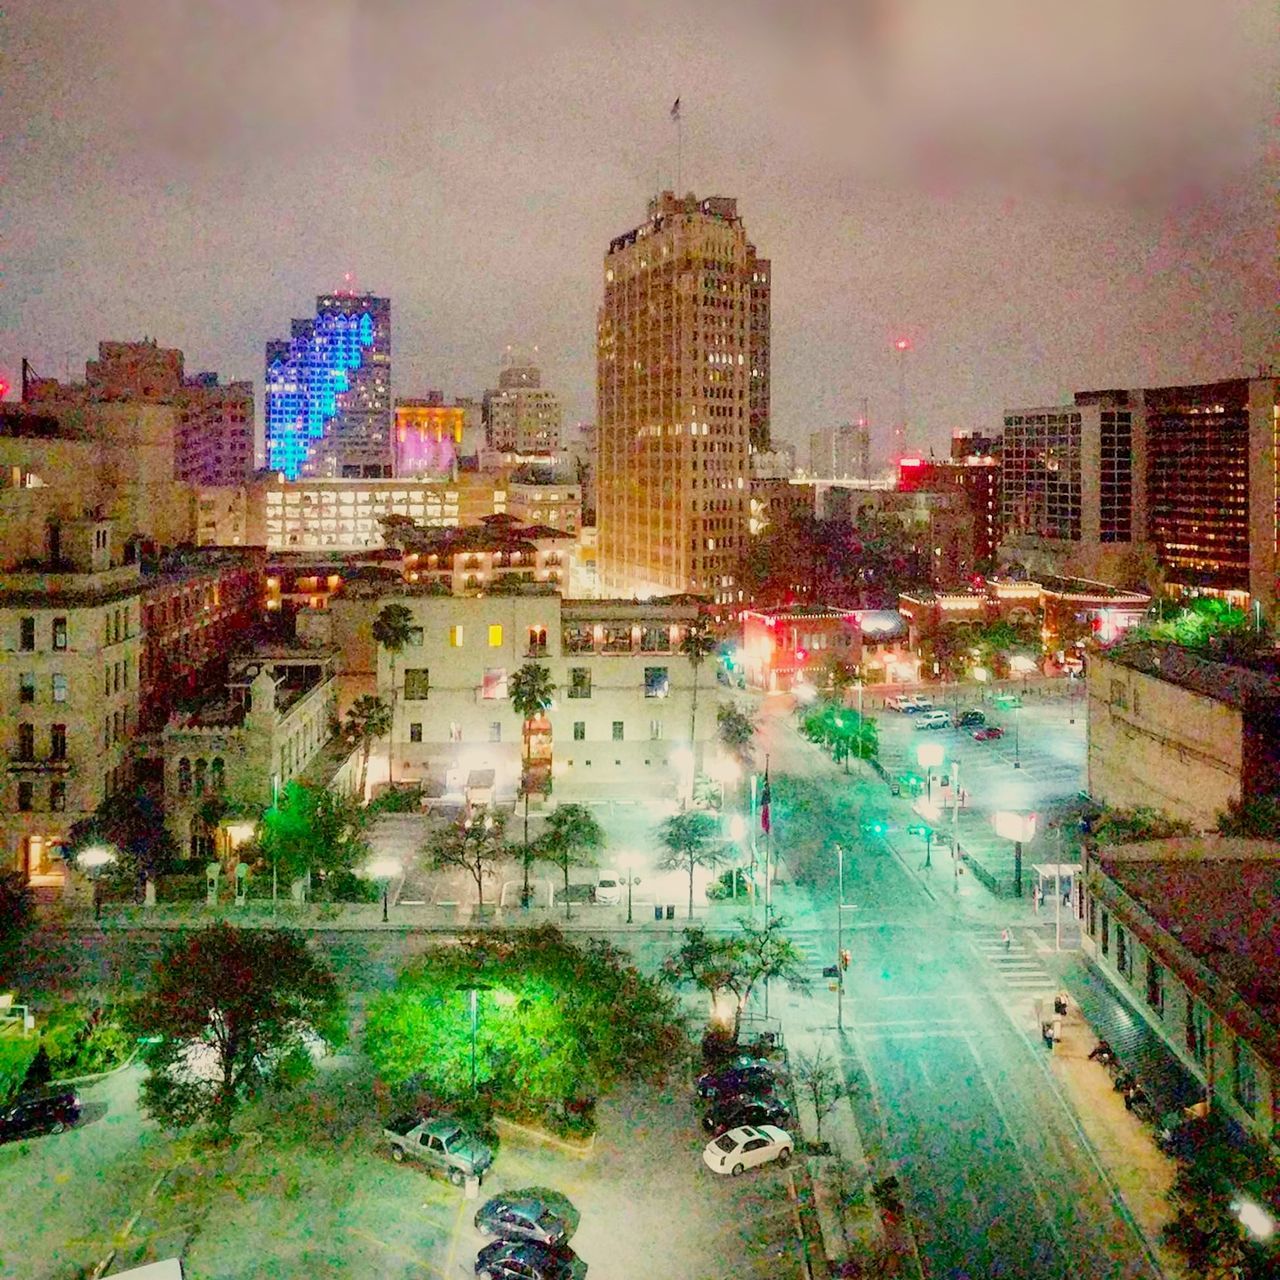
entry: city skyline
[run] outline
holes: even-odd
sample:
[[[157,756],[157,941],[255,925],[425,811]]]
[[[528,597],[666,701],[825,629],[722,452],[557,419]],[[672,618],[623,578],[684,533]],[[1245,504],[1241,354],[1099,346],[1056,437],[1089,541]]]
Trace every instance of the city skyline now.
[[[682,97],[682,186],[735,197],[786,281],[774,304],[774,433],[799,444],[810,429],[856,418],[866,398],[881,458],[898,400],[893,341],[909,337],[907,446],[944,448],[952,427],[992,427],[1005,404],[1065,401],[1075,385],[1152,385],[1250,374],[1272,354],[1266,112],[1276,47],[1265,9],[1242,3],[1226,23],[1215,5],[1188,3],[1005,21],[990,5],[965,16],[920,16],[876,6],[808,5],[801,31],[759,8],[726,25],[717,14],[620,10],[609,25],[568,3],[541,6],[536,17],[491,8],[474,20],[444,4],[426,25],[411,14],[368,16],[338,4],[305,31],[307,59],[287,52],[288,15],[240,5],[187,22],[140,4],[108,21],[90,14],[65,38],[51,6],[13,6],[5,39],[14,73],[6,148],[13,237],[0,330],[0,371],[12,385],[22,354],[48,377],[76,367],[101,338],[154,336],[187,352],[192,365],[261,379],[258,351],[300,305],[353,272],[357,288],[393,298],[397,309],[397,394],[478,392],[507,344],[536,342],[570,421],[592,419],[596,251],[677,169],[670,102]],[[367,47],[386,63],[388,84],[429,62],[438,94],[364,90],[355,51]],[[197,68],[180,89],[155,70],[165,70]],[[610,67],[603,94],[583,66]]]

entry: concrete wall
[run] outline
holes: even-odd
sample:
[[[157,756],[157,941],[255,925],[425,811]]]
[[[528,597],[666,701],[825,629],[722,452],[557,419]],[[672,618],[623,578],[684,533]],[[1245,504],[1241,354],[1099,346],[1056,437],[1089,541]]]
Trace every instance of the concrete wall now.
[[[1218,816],[1240,795],[1243,739],[1240,709],[1113,662],[1100,653],[1089,662],[1088,773],[1089,793],[1096,801],[1120,808],[1153,807],[1204,830],[1216,827]]]

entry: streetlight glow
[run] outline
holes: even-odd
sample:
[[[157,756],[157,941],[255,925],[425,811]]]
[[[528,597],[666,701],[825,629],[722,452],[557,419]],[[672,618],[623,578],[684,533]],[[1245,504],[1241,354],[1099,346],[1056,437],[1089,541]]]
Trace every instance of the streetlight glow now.
[[[1271,1241],[1277,1229],[1276,1219],[1262,1206],[1251,1200],[1243,1198],[1237,1198],[1231,1202],[1231,1208],[1241,1224],[1252,1237],[1261,1242]]]

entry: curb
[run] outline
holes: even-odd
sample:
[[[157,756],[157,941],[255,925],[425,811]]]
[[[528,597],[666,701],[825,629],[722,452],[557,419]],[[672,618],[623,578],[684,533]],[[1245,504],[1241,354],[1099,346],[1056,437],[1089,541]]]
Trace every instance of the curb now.
[[[524,1137],[540,1144],[555,1147],[580,1159],[585,1159],[593,1153],[597,1136],[593,1132],[589,1138],[579,1141],[559,1137],[546,1131],[528,1126],[495,1114],[493,1123],[500,1134],[507,1133]]]

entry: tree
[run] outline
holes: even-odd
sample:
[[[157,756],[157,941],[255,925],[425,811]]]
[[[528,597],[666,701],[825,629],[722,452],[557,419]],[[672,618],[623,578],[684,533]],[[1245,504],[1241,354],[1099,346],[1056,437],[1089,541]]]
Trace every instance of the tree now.
[[[343,734],[347,741],[361,750],[361,767],[358,793],[361,799],[365,798],[369,761],[372,747],[375,741],[389,733],[392,726],[391,710],[378,696],[365,694],[357,698],[348,711],[343,726]]]
[[[660,982],[639,972],[625,953],[605,942],[574,943],[550,926],[502,935],[464,938],[461,943],[432,947],[403,970],[393,988],[370,1001],[364,1047],[384,1083],[428,1092],[447,1104],[470,1094],[472,1026],[468,1007],[473,990],[477,1003],[475,1034],[477,1085],[498,1107],[517,1113],[564,1114],[567,1101],[593,1099],[620,1079],[660,1079],[682,1047],[675,1000]]]
[[[33,923],[33,895],[25,874],[15,869],[0,870],[0,969],[6,968],[17,952],[23,938]]]
[[[832,654],[827,657],[822,667],[824,683],[834,696],[837,702],[843,703],[843,694],[858,683],[859,671],[857,664],[836,654]]]
[[[836,1063],[827,1053],[825,1047],[820,1046],[811,1053],[800,1052],[793,1055],[791,1061],[793,1080],[798,1093],[812,1105],[815,1115],[815,1141],[821,1143],[821,1129],[823,1120],[831,1111],[846,1089],[845,1083]]]
[[[729,703],[721,703],[717,709],[717,737],[722,748],[742,765],[744,770],[749,770],[753,763],[752,745],[757,728],[756,720],[737,706]]]
[[[220,923],[176,938],[154,968],[148,989],[133,1008],[133,1029],[143,1041],[142,1058],[150,1072],[142,1087],[142,1106],[153,1117],[169,1127],[183,1127],[207,1120],[218,1134],[226,1134],[236,1108],[269,1083],[290,1084],[306,1077],[312,1068],[310,1044],[316,1036],[330,1045],[340,1043],[345,1034],[342,1002],[332,974],[295,933],[241,929]]]
[[[312,875],[318,883],[318,894],[331,898],[365,897],[354,886],[358,866],[368,858],[368,846],[363,833],[360,809],[349,798],[328,790],[290,781],[276,804],[264,814],[260,842],[265,860],[289,882]]]
[[[739,921],[739,933],[731,935],[711,935],[702,927],[684,929],[681,947],[664,962],[663,973],[668,981],[693,984],[709,993],[714,1017],[719,995],[728,991],[733,997],[732,1038],[735,1045],[739,1038],[742,1016],[757,984],[777,977],[796,990],[805,990],[809,986],[801,954],[785,934],[786,922],[780,917],[774,917],[761,927],[745,917]]]
[[[1260,795],[1251,798],[1230,801],[1227,810],[1219,814],[1217,829],[1221,835],[1271,840],[1280,839],[1280,795]]]
[[[719,825],[716,819],[705,811],[691,810],[670,816],[659,827],[659,838],[665,849],[657,864],[660,869],[685,871],[688,876],[688,918],[693,918],[693,888],[695,872],[700,867],[713,870],[728,860],[728,852],[719,836]]]
[[[1130,809],[1106,808],[1091,822],[1090,836],[1095,845],[1102,846],[1134,843],[1192,835],[1190,824],[1149,808],[1139,807]]]
[[[695,753],[695,773],[697,748],[696,731],[696,721],[699,671],[704,660],[716,649],[716,640],[705,626],[698,624],[687,628],[679,644],[679,652],[689,660],[693,676],[691,696],[690,751]]]
[[[413,615],[411,610],[403,604],[393,603],[384,606],[372,623],[371,634],[374,642],[389,652],[391,664],[391,717],[389,759],[389,782],[394,782],[395,726],[395,715],[398,697],[397,678],[397,658],[409,644],[413,633]]]
[[[571,866],[590,866],[596,864],[599,851],[605,846],[605,834],[595,817],[585,806],[576,804],[559,805],[550,815],[537,850],[537,857],[556,866],[562,871],[565,891],[566,920],[570,917],[569,874]]]
[[[139,785],[107,796],[92,816],[73,823],[67,841],[73,859],[83,850],[96,845],[108,846],[115,854],[115,862],[109,865],[108,875],[133,884],[140,891],[145,882],[169,870],[178,858],[178,847],[165,824],[163,808],[150,791]]]
[[[531,859],[529,840],[529,797],[532,784],[531,769],[532,722],[543,716],[554,700],[555,686],[548,668],[540,662],[526,662],[509,681],[509,694],[512,707],[523,721],[522,731],[524,754],[521,788],[523,799],[524,820],[522,861],[523,865],[522,906],[528,907],[530,898],[529,878]]]
[[[494,875],[497,864],[503,860],[507,851],[504,843],[505,815],[498,811],[490,812],[485,807],[480,807],[455,822],[432,833],[423,851],[431,868],[437,870],[452,868],[465,870],[477,886],[477,913],[484,913],[483,882]]]

